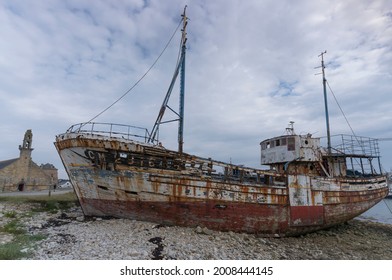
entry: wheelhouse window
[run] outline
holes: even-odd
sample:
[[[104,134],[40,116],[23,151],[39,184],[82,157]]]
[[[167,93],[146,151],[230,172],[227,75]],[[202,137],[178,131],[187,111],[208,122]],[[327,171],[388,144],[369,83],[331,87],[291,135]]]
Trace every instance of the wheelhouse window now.
[[[270,147],[270,142],[264,142],[266,143],[262,143],[262,148],[263,150],[271,148]]]
[[[282,137],[282,138],[271,140],[264,142],[261,143],[261,147],[263,151],[264,150],[276,147],[285,146],[287,145],[287,141],[288,142],[286,137]]]
[[[294,137],[290,137],[286,140],[288,140],[288,146],[287,150],[290,151],[294,151],[295,149],[295,139]]]

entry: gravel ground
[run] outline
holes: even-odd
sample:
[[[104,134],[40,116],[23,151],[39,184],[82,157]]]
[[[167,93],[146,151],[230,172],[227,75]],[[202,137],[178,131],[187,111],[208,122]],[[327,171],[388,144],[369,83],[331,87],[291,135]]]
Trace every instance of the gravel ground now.
[[[31,215],[24,215],[36,206],[30,203],[20,204],[8,202],[0,202],[0,227],[13,219],[4,214],[13,210],[30,234],[39,234],[46,235],[45,239],[36,243],[35,249],[25,249],[32,252],[30,259],[39,260],[49,259],[54,260],[124,260],[133,259],[140,260],[163,259],[192,260],[233,260],[266,259],[271,260],[286,259],[307,260],[311,259],[350,260],[360,259],[371,260],[392,259],[392,226],[368,221],[356,220],[325,230],[298,237],[278,238],[263,238],[250,234],[242,234],[230,232],[220,232],[202,228],[169,227],[151,223],[124,219],[84,218],[80,207],[75,207],[55,213],[35,212]],[[14,238],[8,234],[0,234],[0,245],[10,241]]]

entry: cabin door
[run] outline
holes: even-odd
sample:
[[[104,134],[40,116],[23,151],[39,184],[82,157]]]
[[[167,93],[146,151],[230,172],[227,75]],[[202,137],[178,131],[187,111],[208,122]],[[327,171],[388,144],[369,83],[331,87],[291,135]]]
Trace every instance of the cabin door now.
[[[311,187],[310,178],[309,176],[299,175],[289,175],[288,180],[289,191],[290,211],[290,226],[306,226],[319,225],[323,224],[324,220],[324,208],[322,202],[322,193],[318,192],[312,191]]]

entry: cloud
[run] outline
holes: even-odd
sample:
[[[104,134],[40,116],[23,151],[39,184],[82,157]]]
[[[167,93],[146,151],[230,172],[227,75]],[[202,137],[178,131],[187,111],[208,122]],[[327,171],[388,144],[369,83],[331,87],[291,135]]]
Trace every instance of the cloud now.
[[[392,4],[388,1],[222,1],[157,1],[36,1],[31,5],[25,5],[24,1],[4,1],[0,10],[1,40],[0,48],[0,118],[13,121],[1,122],[1,129],[10,132],[1,139],[0,160],[18,156],[17,146],[28,128],[33,128],[35,149],[32,157],[39,163],[50,162],[63,169],[52,143],[56,134],[63,132],[72,124],[87,121],[98,114],[123,94],[140,79],[160,53],[180,21],[183,8],[188,3],[188,43],[186,63],[185,148],[187,152],[257,167],[259,163],[259,141],[283,133],[289,121],[295,121],[295,131],[325,136],[325,128],[322,80],[315,67],[320,66],[319,54],[326,49],[325,61],[328,82],[346,116],[356,133],[375,137],[391,137],[391,72]],[[125,98],[95,120],[132,124],[150,129],[153,125],[172,76],[178,53],[179,32],[153,69]],[[330,92],[328,96],[331,118],[332,133],[350,133],[349,128]],[[176,124],[161,127],[161,136],[166,146],[176,149]],[[392,142],[383,142],[383,165],[388,171],[392,166]],[[171,101],[172,107],[177,108],[178,86],[176,86]]]

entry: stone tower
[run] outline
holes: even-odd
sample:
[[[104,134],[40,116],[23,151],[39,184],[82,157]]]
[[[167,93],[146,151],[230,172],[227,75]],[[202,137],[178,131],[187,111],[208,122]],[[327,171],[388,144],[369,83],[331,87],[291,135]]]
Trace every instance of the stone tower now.
[[[39,167],[32,159],[32,139],[33,135],[31,129],[28,129],[25,134],[23,140],[22,145],[19,145],[20,154],[19,158],[10,159],[4,161],[0,161],[0,191],[24,191],[47,190],[57,184],[58,178],[57,169],[51,164],[43,164]]]
[[[20,155],[18,163],[18,170],[19,184],[18,188],[23,190],[25,184],[28,180],[30,176],[30,170],[32,161],[32,157],[31,155],[33,150],[32,145],[32,139],[33,135],[31,129],[28,129],[25,133],[22,145],[19,145]]]
[[[31,154],[33,149],[32,146],[32,136],[33,138],[32,130],[30,129],[28,129],[25,133],[22,145],[19,145],[20,154],[20,158],[26,157],[27,158],[31,159]]]

